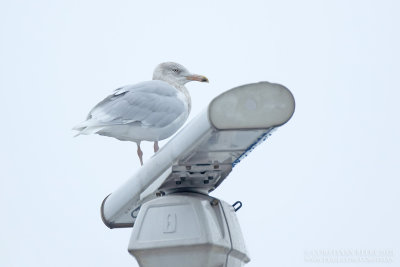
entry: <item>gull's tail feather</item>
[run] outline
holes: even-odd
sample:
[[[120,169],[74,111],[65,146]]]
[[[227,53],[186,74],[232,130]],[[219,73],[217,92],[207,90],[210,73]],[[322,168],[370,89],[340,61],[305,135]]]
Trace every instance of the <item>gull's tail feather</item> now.
[[[98,125],[98,121],[88,120],[78,124],[71,129],[78,131],[80,131],[73,137],[76,137],[80,135],[87,135],[96,133],[103,129],[106,126],[102,125]]]
[[[73,130],[81,131],[86,128],[94,125],[94,122],[91,120],[88,120],[84,121],[74,126],[72,129]]]

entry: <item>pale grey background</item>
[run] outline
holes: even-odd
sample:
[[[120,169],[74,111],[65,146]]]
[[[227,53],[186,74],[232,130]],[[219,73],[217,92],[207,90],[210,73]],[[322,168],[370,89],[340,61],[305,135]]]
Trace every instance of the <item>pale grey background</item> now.
[[[216,95],[237,85],[263,80],[282,83],[292,90],[297,102],[294,118],[234,169],[231,175],[213,195],[232,203],[239,199],[245,204],[238,214],[252,262],[247,266],[322,266],[305,260],[305,256],[311,249],[392,250],[391,266],[398,266],[400,246],[399,215],[400,194],[399,143],[399,47],[400,3],[396,1],[79,1],[4,1],[0,2],[0,46],[1,146],[0,211],[0,266],[135,266],[134,259],[126,252],[131,230],[110,230],[103,225],[99,215],[99,207],[104,197],[115,189],[139,167],[134,144],[97,136],[73,138],[72,126],[84,119],[90,108],[118,86],[150,79],[155,66],[162,61],[174,61],[184,64],[189,70],[208,76],[210,84],[188,83],[193,100],[192,118]],[[150,145],[144,145],[146,159],[152,154]],[[372,263],[367,266],[389,266],[382,263]],[[362,262],[350,266],[365,266]]]

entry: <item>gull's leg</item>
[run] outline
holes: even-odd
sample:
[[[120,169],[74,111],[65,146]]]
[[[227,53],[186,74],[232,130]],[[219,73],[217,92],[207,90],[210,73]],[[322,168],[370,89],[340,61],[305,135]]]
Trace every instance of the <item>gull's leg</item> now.
[[[141,165],[143,165],[143,158],[142,160],[143,153],[140,147],[140,142],[138,142],[137,145],[137,153],[140,160]]]
[[[154,153],[155,153],[159,150],[158,141],[155,141],[154,144]]]

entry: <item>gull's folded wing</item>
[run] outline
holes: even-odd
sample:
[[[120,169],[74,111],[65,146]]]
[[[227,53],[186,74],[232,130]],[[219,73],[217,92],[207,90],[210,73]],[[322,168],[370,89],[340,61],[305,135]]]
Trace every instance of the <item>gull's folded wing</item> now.
[[[104,222],[109,228],[132,227],[141,204],[151,199],[169,192],[180,190],[207,193],[215,189],[229,174],[234,166],[240,162],[255,146],[265,140],[275,128],[287,122],[293,114],[295,106],[294,98],[289,90],[282,85],[265,82],[249,84],[234,88],[218,96],[209,104],[208,108],[189,123],[149,160],[123,185],[104,200],[101,207],[101,214]]]

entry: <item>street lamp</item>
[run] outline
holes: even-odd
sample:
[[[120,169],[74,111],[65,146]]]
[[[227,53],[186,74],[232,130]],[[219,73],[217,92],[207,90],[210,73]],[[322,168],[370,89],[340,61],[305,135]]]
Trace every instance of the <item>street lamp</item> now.
[[[101,215],[104,223],[110,228],[133,227],[131,238],[127,249],[136,259],[141,267],[178,266],[202,267],[209,266],[234,267],[242,265],[250,260],[247,253],[235,211],[242,205],[238,202],[232,205],[208,195],[212,191],[219,186],[237,164],[270,135],[273,130],[287,122],[294,113],[295,101],[290,91],[284,86],[267,82],[261,82],[240,86],[227,91],[213,99],[206,109],[190,122],[151,158],[128,180],[114,192],[105,198],[101,207]]]

